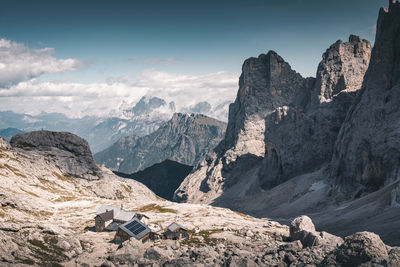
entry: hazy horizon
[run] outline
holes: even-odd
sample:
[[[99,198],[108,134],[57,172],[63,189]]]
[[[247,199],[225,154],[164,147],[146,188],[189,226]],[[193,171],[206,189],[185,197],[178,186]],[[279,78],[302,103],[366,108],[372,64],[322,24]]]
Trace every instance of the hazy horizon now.
[[[246,59],[273,50],[282,56],[293,68],[304,76],[314,76],[323,52],[337,40],[347,41],[349,35],[354,34],[373,42],[376,19],[380,6],[387,5],[386,1],[380,0],[356,1],[314,1],[310,0],[280,1],[238,1],[123,1],[3,1],[0,16],[0,96],[1,109],[36,114],[43,112],[59,112],[71,116],[99,115],[105,116],[125,102],[134,104],[144,95],[157,96],[176,103],[178,111],[205,100],[214,107],[226,102],[232,102],[236,96],[242,63]]]

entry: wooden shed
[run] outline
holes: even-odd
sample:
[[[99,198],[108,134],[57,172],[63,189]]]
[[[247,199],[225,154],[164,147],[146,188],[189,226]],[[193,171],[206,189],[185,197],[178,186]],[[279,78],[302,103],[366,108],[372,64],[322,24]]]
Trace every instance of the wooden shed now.
[[[182,239],[189,239],[189,235],[187,231],[187,229],[175,222],[168,226],[166,231],[163,234],[166,239],[171,239],[175,240]]]

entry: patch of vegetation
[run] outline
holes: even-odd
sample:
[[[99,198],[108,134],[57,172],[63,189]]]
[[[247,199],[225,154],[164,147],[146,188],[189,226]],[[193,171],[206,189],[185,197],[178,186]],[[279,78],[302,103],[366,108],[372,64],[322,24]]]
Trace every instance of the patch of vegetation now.
[[[0,150],[0,158],[4,158],[10,160],[20,163],[21,163],[20,160],[14,157],[12,157],[6,153],[5,152],[4,154],[5,150]]]
[[[210,230],[203,230],[197,233],[196,233],[192,230],[188,230],[188,233],[190,237],[189,239],[180,241],[182,244],[191,245],[210,245],[212,246],[218,244],[223,239],[214,238],[210,236],[215,233],[219,233],[223,231],[222,229],[212,229]],[[202,242],[199,237],[202,237]]]
[[[124,196],[120,190],[116,190],[116,195],[117,199],[121,200],[125,198]]]
[[[47,235],[43,237],[43,242],[42,240],[34,239],[28,240],[29,245],[28,245],[31,251],[31,256],[32,256],[40,261],[41,265],[54,266],[63,266],[58,262],[63,262],[68,260],[70,258],[65,254],[65,250],[57,245],[58,239],[54,236]]]
[[[38,218],[47,218],[53,215],[55,213],[48,211],[43,211],[45,210],[38,211],[22,210],[21,211]]]
[[[22,191],[28,194],[37,198],[40,198],[40,196],[34,193],[21,188]]]
[[[248,218],[251,218],[251,216],[245,214],[237,211],[234,211],[237,215]]]
[[[122,185],[124,188],[128,193],[132,193],[132,187],[130,185],[122,184]]]
[[[14,174],[23,178],[28,178],[17,169],[7,164],[3,164],[5,165],[0,165],[0,168],[5,168],[14,173]]]
[[[61,194],[64,192],[62,189],[66,189],[54,182],[40,177],[37,177],[41,184],[44,184],[42,185],[38,184],[32,185],[52,193]]]
[[[76,199],[76,197],[71,195],[72,196],[61,196],[58,198],[53,201],[55,202],[63,202],[72,201]]]
[[[4,218],[6,215],[4,212],[0,211],[0,218]]]
[[[24,259],[17,257],[14,258],[20,263],[30,265],[34,265],[35,263],[35,261],[31,260],[33,259],[25,258]]]
[[[138,209],[133,210],[136,212],[145,212],[152,211],[160,213],[172,213],[176,214],[178,213],[177,210],[173,209],[165,208],[153,203],[153,204],[146,205]]]
[[[71,179],[67,177],[59,174],[56,172],[52,172],[52,174],[62,181],[69,182],[70,180]]]

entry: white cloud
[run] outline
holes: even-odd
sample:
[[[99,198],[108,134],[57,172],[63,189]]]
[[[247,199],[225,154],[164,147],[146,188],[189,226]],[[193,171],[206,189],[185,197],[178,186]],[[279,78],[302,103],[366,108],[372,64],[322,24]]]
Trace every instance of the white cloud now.
[[[0,39],[0,87],[9,87],[23,81],[26,81],[30,79],[46,73],[58,73],[74,71],[81,67],[83,65],[79,60],[70,58],[66,59],[58,59],[54,57],[54,48],[32,49],[19,43],[4,39]]]
[[[197,103],[206,101],[212,105],[214,114],[225,121],[227,104],[235,99],[239,73],[219,72],[202,75],[192,75],[174,74],[152,70],[146,70],[138,75],[131,74],[115,78],[106,79],[106,82],[92,83],[83,83],[64,81],[41,81],[40,76],[47,73],[60,73],[74,71],[82,67],[83,63],[76,59],[56,59],[53,48],[32,49],[22,44],[0,38],[0,110],[12,110],[17,112],[35,114],[42,112],[60,112],[74,117],[78,116],[91,115],[106,116],[119,108],[122,103],[135,104],[143,95],[156,96],[164,99],[169,102],[174,101],[178,112]],[[140,61],[151,64],[167,64],[180,60],[175,58],[147,58],[142,59],[131,59],[131,61]],[[214,109],[222,103],[224,108]]]
[[[200,102],[206,101],[214,107],[225,103],[224,111],[219,110],[214,116],[220,119],[226,120],[226,103],[234,101],[238,88],[238,73],[220,72],[201,75],[192,75],[174,74],[150,70],[142,72],[138,77],[131,76],[109,79],[104,83],[88,83],[90,84],[67,82],[43,82],[38,79],[33,79],[19,83],[6,89],[0,89],[0,106],[2,110],[12,110],[34,114],[42,111],[51,112],[60,112],[72,116],[95,115],[103,116],[118,108],[122,102],[135,103],[144,95],[155,96],[162,98],[168,101],[174,101],[178,111]]]

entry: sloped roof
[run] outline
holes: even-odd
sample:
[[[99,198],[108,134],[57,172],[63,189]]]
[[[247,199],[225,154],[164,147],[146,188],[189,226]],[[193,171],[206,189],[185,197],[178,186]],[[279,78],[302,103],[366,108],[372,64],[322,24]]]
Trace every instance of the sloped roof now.
[[[149,233],[151,232],[151,231],[148,226],[136,218],[133,218],[133,219],[119,226],[119,228],[125,232],[129,235],[139,240]]]
[[[115,215],[114,218],[115,220],[124,221],[130,221],[135,215],[135,213],[133,212],[131,212],[120,210],[120,212]]]
[[[107,211],[108,210],[112,210],[114,211],[114,215],[119,213],[121,211],[120,207],[116,207],[108,205],[102,204],[98,210],[97,209],[96,215],[98,215]]]
[[[110,220],[113,220],[114,216],[114,210],[110,209],[112,210],[109,210],[103,213],[98,214],[97,216],[99,216],[104,220],[102,221],[106,222]]]
[[[136,213],[122,210],[121,209],[120,207],[116,207],[108,205],[102,204],[98,210],[97,209],[96,215],[99,215],[104,213],[107,211],[113,211],[113,219],[126,222],[132,219],[135,215],[135,214]]]
[[[174,222],[168,226],[167,229],[172,232],[178,231],[180,229],[187,230],[187,229],[175,222]]]

